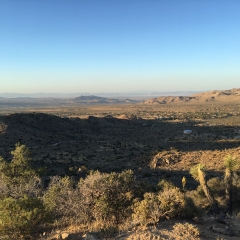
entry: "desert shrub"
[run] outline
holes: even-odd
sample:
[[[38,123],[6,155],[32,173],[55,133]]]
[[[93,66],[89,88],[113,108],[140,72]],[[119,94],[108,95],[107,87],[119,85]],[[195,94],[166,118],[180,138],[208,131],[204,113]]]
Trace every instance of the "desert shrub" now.
[[[230,215],[232,214],[233,206],[233,184],[234,174],[239,168],[240,164],[239,159],[235,158],[237,157],[233,157],[230,155],[228,155],[224,160],[225,169],[224,180],[225,187],[226,199],[227,210]]]
[[[97,225],[107,229],[112,227],[112,225],[123,222],[131,213],[129,211],[132,204],[134,184],[134,176],[132,171],[125,171],[121,173],[112,173],[108,174],[97,172],[92,172],[84,179],[80,180],[77,186],[75,186],[73,181],[68,177],[62,177],[56,176],[52,177],[43,198],[46,205],[49,210],[53,211],[55,217],[65,222],[71,220],[72,223],[76,224]]]
[[[225,187],[221,180],[217,177],[216,178],[212,178],[207,181],[207,185],[209,188],[214,198],[216,198],[219,202],[219,204],[223,205],[224,203],[222,200],[222,199],[225,195]],[[208,208],[209,208],[209,202],[207,198],[201,185],[199,185],[196,189],[196,190],[186,192],[186,195],[192,199],[194,203],[197,208],[203,208],[201,209]]]
[[[197,193],[199,198],[202,198],[207,199],[205,195],[201,185],[197,185],[199,186],[196,188],[196,193]]]
[[[30,152],[25,145],[20,145],[18,142],[14,151],[11,152],[13,159],[9,162],[0,157],[0,229],[0,233],[7,239],[17,239],[24,238],[32,233],[43,223],[50,221],[50,211],[47,210],[41,198],[43,193],[43,188],[42,183],[35,169],[32,167],[31,162]]]
[[[171,189],[176,187],[172,182],[164,179],[162,179],[158,184],[158,189],[163,191],[164,190]]]
[[[138,199],[142,199],[144,194],[150,192],[157,192],[159,191],[157,187],[156,189],[156,186],[150,183],[143,180],[139,180],[141,181],[138,181],[136,186],[134,188],[134,194],[135,198],[134,202],[135,201]]]
[[[199,236],[200,234],[200,233],[199,229],[195,226],[191,224],[187,223],[178,223],[173,226],[173,232],[176,237],[177,235],[176,239],[183,240],[187,239],[191,239],[200,240]]]
[[[158,201],[157,194],[153,193],[145,193],[144,195],[144,199],[141,201],[136,202],[133,207],[133,212],[132,216],[134,223],[138,224],[145,225],[152,223],[157,223],[159,220],[161,216],[160,202]]]
[[[6,236],[6,239],[24,239],[32,234],[43,224],[51,221],[51,215],[49,211],[45,207],[41,199],[35,198],[30,198],[26,196],[16,199],[9,197],[4,198],[0,202],[0,233],[2,236]]]
[[[120,173],[116,173],[114,172],[109,174],[101,173],[97,171],[92,173],[86,177],[86,179],[80,181],[78,187],[80,191],[81,196],[82,216],[85,222],[91,223],[92,222],[111,222],[111,224],[118,224],[123,222],[131,215],[130,207],[132,204],[135,178],[133,173],[131,170],[127,170]]]
[[[224,183],[217,177],[216,177],[209,179],[207,182],[207,184],[209,188],[211,191],[211,192],[214,196],[215,197],[220,196],[224,196],[225,192],[225,190]],[[199,197],[203,198],[207,198],[206,197],[203,190],[201,185],[199,185],[196,190],[199,196]]]
[[[233,193],[232,191],[233,202],[234,208],[239,209],[240,209],[240,177],[237,173],[233,173],[233,185],[232,189]]]
[[[190,199],[186,198],[184,194],[179,190],[181,189],[174,187],[176,188],[165,188],[164,190],[157,193],[146,193],[143,200],[135,203],[133,209],[134,213],[132,214],[134,222],[139,223],[142,225],[146,225],[150,223],[157,223],[160,218],[167,218],[167,219],[178,216],[189,217],[194,215],[196,209],[193,203]]]
[[[195,205],[193,204],[192,200],[188,198],[181,192],[179,188],[170,188],[158,193],[158,198],[161,203],[161,209],[164,217],[169,218],[178,216],[187,217],[191,217],[195,215],[196,211]]]
[[[207,185],[208,185],[213,195],[214,194],[216,196],[223,196],[225,193],[225,188],[224,183],[217,177],[213,177],[215,178],[212,178],[207,181]]]
[[[43,187],[41,179],[37,176],[32,176],[32,178],[27,181],[24,180],[20,178],[18,182],[14,184],[15,183],[10,183],[5,181],[4,177],[0,176],[0,196],[17,198],[21,197],[25,195],[29,196],[30,197],[38,197],[42,196],[43,191]]]
[[[50,211],[52,211],[55,217],[70,217],[74,218],[78,216],[78,212],[80,212],[79,208],[80,206],[79,205],[80,197],[78,193],[78,189],[74,189],[74,183],[71,178],[67,177],[63,177],[55,176],[51,178],[51,179],[47,189],[44,195],[43,199],[46,206]]]
[[[204,212],[203,211],[199,211],[200,209],[204,210],[202,209],[208,208],[209,204],[207,199],[201,187],[202,186],[197,186],[199,187],[195,190],[185,192],[186,197],[187,197],[193,201],[194,205],[195,205],[197,210],[196,211],[196,215],[200,215]]]
[[[182,213],[182,210],[184,210],[186,206],[186,200],[183,193],[177,188],[173,188],[162,191],[158,194],[158,198],[161,203],[161,205],[162,215],[167,217],[168,218],[177,216]]]
[[[0,195],[2,196],[18,198],[27,195],[32,197],[36,197],[41,195],[42,189],[42,185],[41,180],[35,170],[31,165],[31,160],[30,153],[26,146],[18,143],[16,146],[15,150],[11,152],[12,156],[13,156],[12,161],[8,162],[1,157],[0,158],[0,188],[1,192]]]
[[[233,176],[233,186],[234,186],[239,189],[240,189],[240,176],[236,173],[234,173]]]

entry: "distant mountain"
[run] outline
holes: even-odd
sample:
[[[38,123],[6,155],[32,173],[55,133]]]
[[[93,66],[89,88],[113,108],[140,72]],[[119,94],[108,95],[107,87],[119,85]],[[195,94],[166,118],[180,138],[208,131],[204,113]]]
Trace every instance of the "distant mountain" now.
[[[176,91],[170,92],[172,91],[168,91],[164,92],[152,92],[146,95],[159,96],[188,96],[193,94],[200,93],[200,91]]]
[[[240,88],[232,88],[234,89],[226,90],[217,90],[206,92],[201,93],[192,95],[193,96],[197,99],[204,101],[223,100],[231,100],[229,101],[236,100],[240,100]]]
[[[117,99],[100,97],[91,95],[92,96],[82,96],[74,98],[31,98],[27,97],[11,98],[0,98],[0,108],[2,107],[6,108],[15,107],[36,107],[43,106],[41,107],[48,106],[74,106],[84,104],[119,104],[134,103],[138,103],[141,101],[139,100],[133,100],[126,98],[119,98]]]
[[[228,102],[240,101],[240,88],[232,88],[234,89],[226,90],[217,90],[199,93],[188,96],[161,96],[157,98],[152,98],[142,102],[145,104],[162,104],[177,103],[181,103],[192,102],[190,103],[197,102],[205,102],[224,101],[230,101]]]
[[[107,99],[107,98],[95,96],[93,95],[89,95],[91,96],[81,96],[74,98],[74,100],[81,101],[106,101]]]
[[[163,96],[156,98],[152,98],[142,102],[145,104],[162,104],[175,103],[184,102],[188,102],[196,98],[193,97],[183,96]]]
[[[70,93],[0,93],[0,97],[7,98],[23,98],[27,97],[34,98],[75,98],[79,96],[90,96],[94,94],[96,96],[108,98],[129,98],[145,99],[149,97],[164,96],[187,96],[195,93],[199,93],[199,91],[189,91],[161,92],[141,91],[136,91],[132,92],[110,92],[90,93],[86,92]]]
[[[229,90],[217,90],[205,92],[197,93],[191,95],[185,96],[181,95],[177,96],[173,95],[161,95],[155,96],[158,92],[145,93],[146,95],[140,95],[141,93],[133,93],[132,97],[117,96],[117,92],[116,95],[112,97],[105,97],[109,95],[103,96],[99,96],[86,94],[79,96],[79,95],[74,98],[68,98],[64,97],[60,98],[52,97],[34,97],[34,94],[25,96],[23,95],[16,97],[2,97],[0,93],[0,107],[22,107],[45,106],[70,106],[82,104],[117,104],[134,103],[155,104],[181,103],[192,102],[190,103],[199,102],[227,101],[232,102],[230,101],[240,102],[240,88],[236,88]],[[170,92],[173,93],[187,93],[185,92]],[[159,92],[160,94],[164,94],[164,92]],[[148,94],[154,94],[152,95],[147,95]]]
[[[27,93],[0,93],[0,97],[7,98],[28,98],[26,97],[35,98],[72,98],[76,97],[80,95],[80,93],[70,93],[66,94],[60,93]]]
[[[89,96],[80,96],[73,99],[76,102],[80,104],[98,104],[115,103],[134,103],[139,101],[122,98],[124,99],[117,99],[101,97],[92,95]]]

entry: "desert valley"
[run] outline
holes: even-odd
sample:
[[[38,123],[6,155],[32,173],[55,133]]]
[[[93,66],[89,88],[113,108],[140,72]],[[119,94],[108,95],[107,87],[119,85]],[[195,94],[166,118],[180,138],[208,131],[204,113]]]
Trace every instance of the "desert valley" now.
[[[163,96],[155,98],[140,100],[133,100],[126,98],[106,98],[94,96],[81,96],[70,99],[46,98],[0,98],[0,154],[7,162],[12,159],[11,153],[14,149],[16,143],[24,144],[31,152],[33,167],[37,169],[42,169],[42,178],[46,187],[50,181],[50,176],[70,177],[76,181],[89,175],[91,171],[97,171],[108,174],[113,172],[120,173],[128,170],[132,170],[138,184],[143,186],[146,192],[154,192],[162,180],[166,180],[174,184],[177,188],[182,189],[182,179],[186,178],[185,190],[191,192],[199,192],[199,182],[195,180],[189,172],[191,168],[197,164],[201,164],[205,167],[207,180],[214,179],[222,180],[225,172],[224,159],[230,155],[240,160],[240,89],[232,89],[230,90],[214,91],[195,94],[190,96]],[[201,233],[198,239],[240,239],[240,233],[240,204],[239,193],[234,192],[233,198],[237,199],[234,203],[233,217],[220,220],[213,217],[204,215],[187,221],[197,225]],[[174,218],[170,224],[166,218],[159,221],[155,228],[151,225],[144,230],[136,230],[135,226],[128,232],[116,234],[110,237],[101,237],[105,239],[184,239],[174,233],[172,227],[174,223],[180,221],[185,222],[185,218]],[[87,230],[73,230],[60,226],[69,234],[67,239],[87,239],[86,234]],[[41,235],[41,239],[55,239],[59,226],[54,230],[49,232],[45,235]],[[199,203],[195,194],[196,204],[203,209],[209,209],[208,201],[204,197]],[[217,192],[215,196],[220,206],[224,205],[222,197]],[[217,191],[214,184],[210,182],[209,185],[212,192]],[[101,239],[94,235],[89,234],[88,239]],[[239,190],[239,182],[234,185]],[[238,168],[236,175],[240,173]]]

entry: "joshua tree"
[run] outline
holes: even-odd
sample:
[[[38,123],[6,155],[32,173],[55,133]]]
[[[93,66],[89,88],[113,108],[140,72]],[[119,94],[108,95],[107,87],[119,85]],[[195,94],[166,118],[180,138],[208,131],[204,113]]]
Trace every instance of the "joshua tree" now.
[[[218,211],[219,209],[217,201],[215,199],[211,193],[209,188],[207,184],[205,172],[205,169],[203,165],[202,164],[198,164],[190,169],[190,173],[195,180],[199,181],[200,184],[209,202],[211,207],[214,211]]]
[[[228,155],[224,160],[224,164],[226,168],[225,171],[224,181],[225,183],[226,201],[227,207],[229,214],[232,214],[232,192],[233,178],[233,174],[235,170],[239,167],[239,163],[238,159],[233,157],[230,155]]]

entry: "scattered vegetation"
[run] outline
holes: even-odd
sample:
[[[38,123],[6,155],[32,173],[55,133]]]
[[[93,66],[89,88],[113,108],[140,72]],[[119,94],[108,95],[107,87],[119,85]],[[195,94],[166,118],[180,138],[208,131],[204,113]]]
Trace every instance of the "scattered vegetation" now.
[[[182,184],[182,189],[178,188],[172,182],[162,179],[155,188],[146,188],[141,182],[137,181],[134,172],[130,170],[123,170],[122,172],[102,173],[98,171],[89,171],[85,166],[81,167],[86,176],[82,178],[72,178],[68,176],[52,176],[49,181],[43,184],[38,169],[33,169],[30,152],[26,146],[18,143],[12,153],[12,161],[7,161],[0,157],[0,235],[0,239],[36,239],[36,235],[46,227],[77,225],[82,226],[86,229],[98,231],[100,235],[113,236],[117,231],[140,225],[140,226],[155,225],[163,219],[178,218],[192,218],[198,215],[201,209],[200,205],[194,203],[191,192],[187,190],[187,181],[186,177],[178,179]],[[190,169],[191,176],[200,183],[200,187],[194,192],[201,198],[207,198],[209,208],[216,212],[221,208],[231,214],[233,210],[233,191],[239,191],[240,186],[236,174],[239,164],[238,159],[229,155],[224,159],[225,173],[222,180],[217,177],[206,180],[206,170],[203,165],[199,164]],[[186,223],[174,225],[174,232],[179,238],[192,239],[199,239],[199,230],[193,225]],[[217,198],[225,194],[225,203],[220,205]]]
[[[191,239],[200,240],[199,235],[200,237],[200,234],[199,229],[195,226],[191,224],[187,223],[178,223],[173,226],[175,235],[179,236],[178,237],[178,239]]]
[[[226,202],[229,214],[232,214],[232,199],[233,177],[234,171],[238,169],[239,165],[239,161],[238,159],[233,157],[230,155],[228,155],[224,160],[224,164],[226,169],[225,170],[224,180],[226,192]]]
[[[192,204],[188,204],[189,200],[185,197],[184,193],[181,192],[179,188],[173,187],[169,188],[169,184],[167,187],[163,188],[163,190],[156,193],[145,193],[143,200],[135,203],[133,210],[133,220],[137,223],[142,225],[146,225],[151,223],[156,224],[161,219],[165,218],[169,219],[175,217],[193,217],[195,210],[195,206]]]
[[[219,211],[218,203],[217,202],[213,196],[207,184],[205,172],[205,169],[203,165],[202,164],[198,164],[190,169],[190,172],[192,176],[195,180],[199,181],[201,187],[209,202],[211,208],[215,211]]]
[[[44,224],[51,222],[51,211],[48,210],[43,201],[42,196],[42,187],[41,180],[38,176],[37,171],[32,168],[30,153],[26,146],[18,143],[14,151],[11,152],[13,158],[9,163],[2,158],[0,158],[0,190],[1,188],[0,197],[0,236],[3,236],[7,239],[24,239],[37,232],[38,228]]]
[[[51,222],[51,213],[46,207],[43,202],[41,198],[35,198],[27,196],[17,198],[7,197],[1,199],[0,204],[0,234],[6,237],[6,239],[24,239],[28,238],[35,233],[38,232],[40,226],[46,223]]]

